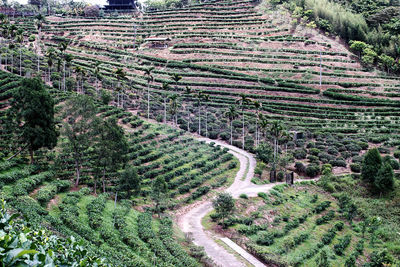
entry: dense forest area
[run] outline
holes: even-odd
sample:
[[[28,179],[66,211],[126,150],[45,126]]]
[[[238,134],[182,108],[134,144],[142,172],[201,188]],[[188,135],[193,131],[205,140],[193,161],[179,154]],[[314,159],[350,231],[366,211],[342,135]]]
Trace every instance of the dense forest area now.
[[[293,23],[302,23],[312,27],[317,27],[328,34],[337,35],[347,41],[351,49],[358,53],[362,62],[368,67],[377,64],[388,72],[399,72],[400,40],[400,5],[399,1],[393,0],[382,0],[378,1],[360,0],[350,1],[352,0],[297,0],[286,2],[278,0],[271,0],[274,5],[283,4],[291,11],[293,16],[297,20]]]

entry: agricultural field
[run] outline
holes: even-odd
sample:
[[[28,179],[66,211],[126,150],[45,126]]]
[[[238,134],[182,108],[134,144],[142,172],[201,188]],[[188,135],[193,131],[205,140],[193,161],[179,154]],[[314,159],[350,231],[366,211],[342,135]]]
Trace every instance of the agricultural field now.
[[[35,165],[29,165],[25,157],[19,157],[14,160],[0,162],[1,198],[8,202],[9,206],[24,216],[32,226],[45,225],[50,229],[66,236],[72,235],[93,249],[97,246],[101,247],[101,256],[105,257],[116,266],[147,266],[151,264],[162,266],[198,266],[199,262],[189,256],[187,251],[171,239],[173,235],[172,223],[169,218],[154,222],[149,214],[133,210],[130,206],[134,205],[140,210],[151,210],[153,201],[150,197],[152,181],[162,176],[168,184],[167,201],[163,203],[163,209],[173,209],[202,197],[212,190],[228,184],[232,182],[231,175],[236,172],[238,167],[237,160],[225,149],[198,141],[168,126],[149,123],[119,108],[106,106],[98,102],[98,116],[104,120],[108,117],[115,117],[125,129],[128,141],[128,164],[135,167],[141,180],[141,192],[132,200],[123,201],[115,207],[109,195],[119,191],[119,173],[108,172],[103,190],[99,185],[98,192],[110,192],[96,197],[93,193],[95,172],[90,151],[85,152],[78,191],[70,191],[73,186],[71,179],[74,175],[74,164],[70,154],[64,149],[65,137],[60,139],[59,144],[53,153],[37,152]],[[6,102],[17,88],[20,78],[12,73],[0,72],[2,100]],[[9,141],[7,129],[3,127],[2,138],[2,156],[8,155],[13,148]],[[65,100],[72,96],[52,90],[53,96],[58,102],[56,109],[61,110]],[[126,198],[126,194],[120,192],[120,198]],[[7,109],[2,110],[3,121]]]
[[[356,207],[368,205],[365,199],[358,199],[357,205],[351,200],[350,193],[346,192],[328,193],[314,182],[302,182],[290,187],[286,185],[278,185],[272,188],[268,193],[260,192],[257,197],[249,198],[244,194],[236,201],[234,212],[226,218],[222,220],[217,217],[215,213],[210,213],[203,223],[209,229],[229,237],[264,262],[268,266],[320,266],[325,259],[327,265],[322,266],[380,266],[377,259],[384,256],[378,252],[384,247],[392,250],[399,246],[396,234],[399,228],[391,223],[391,216],[375,217],[369,221],[360,219],[365,216],[362,209]],[[378,265],[368,265],[370,261]],[[371,214],[380,213],[372,210]],[[395,211],[388,206],[391,212]]]
[[[383,48],[376,42],[360,49],[340,32],[325,29],[321,23],[337,23],[317,16],[316,0],[297,1],[263,0],[218,0],[183,3],[157,8],[148,0],[148,9],[129,13],[100,13],[94,18],[84,12],[97,7],[72,2],[64,5],[54,3],[54,10],[38,5],[39,14],[33,17],[3,16],[0,9],[0,209],[0,232],[7,235],[0,244],[0,261],[8,266],[62,265],[97,266],[314,266],[376,267],[397,266],[400,261],[399,187],[400,169],[400,94],[399,59],[395,57],[390,68],[381,62],[394,46],[396,35]],[[379,34],[396,31],[398,13],[389,2],[376,5],[374,10],[383,14],[387,5],[393,20]],[[336,7],[352,1],[319,0]],[[365,56],[375,53],[376,60],[367,64]],[[70,250],[70,258],[62,257]],[[375,29],[370,28],[368,40]]]

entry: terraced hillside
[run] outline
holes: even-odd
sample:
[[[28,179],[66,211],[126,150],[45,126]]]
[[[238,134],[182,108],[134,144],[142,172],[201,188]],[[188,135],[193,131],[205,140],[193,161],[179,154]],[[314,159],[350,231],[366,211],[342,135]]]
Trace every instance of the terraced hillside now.
[[[75,56],[74,64],[90,70],[95,62],[101,62],[101,73],[111,76],[110,68],[123,67],[132,83],[129,90],[137,94],[147,90],[147,81],[142,72],[149,66],[156,66],[153,71],[154,81],[150,83],[152,118],[163,120],[163,97],[172,93],[163,90],[162,84],[168,82],[175,85],[171,75],[177,74],[183,78],[176,83],[180,92],[184,92],[186,86],[209,95],[209,99],[200,102],[203,107],[209,106],[207,131],[202,117],[200,134],[229,139],[227,119],[223,117],[223,111],[243,95],[261,103],[260,112],[268,118],[285,121],[291,129],[359,135],[363,136],[367,132],[377,136],[398,132],[400,84],[398,77],[392,77],[376,71],[367,71],[358,63],[357,58],[338,42],[311,30],[290,26],[290,17],[281,11],[271,11],[263,4],[257,5],[251,1],[215,1],[181,9],[147,13],[134,18],[106,18],[94,20],[50,17],[44,30],[46,46],[53,46],[62,41],[70,42],[67,51]],[[183,129],[187,129],[187,118],[190,117],[190,128],[194,133],[200,130],[197,121],[197,97],[188,95],[182,101],[184,106],[179,112],[178,122]],[[247,126],[246,137],[254,140],[255,134],[256,108],[252,103],[244,105]],[[146,38],[171,38],[167,49],[153,48],[154,44]],[[144,115],[147,107],[144,100],[141,106]],[[235,135],[237,141],[241,139],[239,130]],[[201,111],[205,118],[205,110]]]
[[[36,227],[41,225],[63,236],[73,236],[82,241],[96,255],[107,258],[108,263],[114,266],[198,266],[198,261],[190,256],[176,240],[172,227],[172,221],[166,217],[161,220],[153,220],[150,213],[140,212],[146,210],[151,211],[154,205],[151,198],[152,182],[161,176],[167,183],[165,209],[173,209],[202,197],[210,191],[232,182],[231,176],[238,168],[237,160],[225,149],[206,144],[184,135],[183,130],[176,130],[168,126],[145,122],[141,119],[122,109],[96,102],[97,116],[103,119],[116,118],[124,128],[128,138],[127,165],[135,167],[140,178],[141,184],[140,196],[135,197],[134,202],[128,200],[115,202],[110,199],[116,197],[116,192],[121,193],[118,198],[124,197],[120,189],[118,170],[108,172],[103,189],[106,194],[96,195],[93,191],[96,167],[92,161],[93,151],[89,149],[84,152],[83,156],[82,176],[78,187],[73,187],[71,179],[75,176],[73,158],[69,152],[63,148],[66,138],[61,135],[57,147],[51,152],[43,150],[36,152],[36,164],[28,165],[25,150],[15,158],[0,162],[0,196],[9,203],[13,210],[22,214],[30,224]],[[2,121],[0,150],[2,159],[9,158],[18,145],[5,125],[10,100],[19,88],[21,78],[15,74],[0,71],[0,97],[1,103],[0,120]],[[66,100],[75,97],[75,93],[63,92],[53,88],[48,88],[57,103],[58,121],[64,121],[62,110]],[[133,210],[133,206],[142,211]]]

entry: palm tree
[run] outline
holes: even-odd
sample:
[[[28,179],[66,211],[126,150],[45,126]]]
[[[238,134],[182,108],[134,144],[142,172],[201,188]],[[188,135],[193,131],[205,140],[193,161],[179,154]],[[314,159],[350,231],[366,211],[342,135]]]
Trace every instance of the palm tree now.
[[[240,99],[239,99],[235,102],[238,103],[240,105],[242,112],[242,148],[243,150],[245,146],[245,142],[244,125],[244,111],[245,105],[249,104],[251,101],[244,93],[240,94]]]
[[[204,96],[203,92],[199,91],[198,91],[196,96],[197,100],[198,110],[198,118],[199,122],[198,129],[198,134],[201,135],[201,100],[202,100]]]
[[[70,54],[65,54],[64,58],[66,65],[66,67],[68,70],[69,71],[68,76],[69,77],[71,76],[70,69],[71,65],[72,67],[73,56]]]
[[[163,122],[166,123],[167,118],[166,120],[167,113],[166,108],[167,104],[166,103],[167,97],[165,96],[167,96],[166,94],[163,98],[164,106],[164,115]],[[170,90],[170,86],[169,83],[165,82],[162,85],[162,90],[166,92]]]
[[[53,61],[55,57],[55,54],[56,52],[54,48],[50,47],[50,49],[49,47],[46,53],[46,55],[48,59],[47,58],[48,72],[49,77],[48,80],[50,83],[51,79],[51,69],[53,65]]]
[[[270,130],[271,136],[273,137],[274,155],[274,164],[273,168],[275,169],[276,158],[278,153],[278,141],[282,134],[284,130],[284,129],[281,123],[280,122],[275,120],[275,121],[272,122]]]
[[[150,94],[149,90],[150,86],[150,83],[154,81],[154,77],[152,76],[152,72],[154,68],[155,67],[150,67],[146,69],[145,70],[145,75],[147,79],[148,86],[147,87],[147,117],[149,120],[150,108]]]
[[[264,117],[262,113],[260,114],[259,114],[258,118],[260,122],[259,124],[260,126],[260,130],[262,133],[265,141],[266,136],[266,133],[268,129],[269,124],[267,118]]]
[[[188,114],[187,121],[187,131],[190,131],[190,113],[189,106],[187,103],[187,116]],[[189,99],[191,97],[192,91],[190,87],[186,86],[186,89],[184,93],[187,99]]]
[[[205,126],[206,128],[206,137],[208,137],[208,102],[210,98],[211,97],[207,94],[205,94],[204,93],[203,98],[205,104],[205,108],[206,122]]]
[[[14,38],[15,38],[17,30],[18,30],[17,26],[14,24],[12,24],[7,27],[6,25],[6,31],[5,33],[7,37],[5,38],[9,39],[9,47],[11,54],[11,67],[15,66],[14,65],[14,54],[12,50],[15,48]]]
[[[178,100],[178,94],[174,94],[169,97],[170,99],[170,110],[169,110],[172,116],[173,122],[174,125],[177,126],[177,117],[179,105]]]
[[[101,62],[97,61],[92,67],[92,73],[96,80],[96,92],[99,97],[99,81],[103,80],[102,79],[101,71],[100,68]]]
[[[16,41],[19,45],[19,71],[21,77],[22,75],[22,45],[24,41],[23,31],[22,29],[18,29],[16,36]]]
[[[63,61],[63,90],[65,91],[66,87],[65,89],[65,83],[66,75],[65,71],[66,73],[66,65],[65,56],[65,52],[68,46],[68,43],[64,42],[61,42],[59,45],[59,49],[61,52],[62,57]]]
[[[259,132],[258,128],[259,114],[260,108],[262,107],[262,103],[261,103],[257,101],[253,101],[253,105],[255,106],[256,112],[256,132],[255,141],[255,145],[258,146],[259,142]]]
[[[233,136],[233,120],[237,118],[238,117],[238,113],[234,105],[231,105],[228,109],[224,114],[225,117],[229,119],[230,127],[230,143],[232,146]]]
[[[123,81],[126,80],[127,80],[126,73],[122,68],[118,68],[114,70],[113,73],[118,81],[117,90],[117,106],[120,106],[120,93],[121,89],[123,92]],[[122,105],[123,107],[123,104]]]
[[[178,83],[182,78],[183,77],[178,75],[178,74],[175,73],[171,75],[171,79],[175,82],[175,91],[178,91]]]
[[[75,66],[75,70],[77,83],[77,90],[78,94],[80,92],[79,89],[79,79],[81,82],[81,92],[84,93],[83,84],[83,78],[86,74],[86,71],[80,66]]]
[[[38,30],[37,47],[37,71],[39,74],[40,70],[40,36],[42,27],[45,20],[45,17],[41,14],[39,13],[35,18],[35,24]]]

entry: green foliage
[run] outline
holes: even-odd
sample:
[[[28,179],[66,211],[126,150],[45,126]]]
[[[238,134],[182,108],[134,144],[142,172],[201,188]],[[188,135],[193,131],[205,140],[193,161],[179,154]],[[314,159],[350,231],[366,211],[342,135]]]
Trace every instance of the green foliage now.
[[[351,235],[347,235],[340,239],[338,243],[334,245],[334,250],[337,255],[343,255],[344,250],[349,246],[351,239]]]
[[[81,242],[77,242],[73,237],[66,239],[62,239],[41,229],[35,230],[29,228],[25,226],[25,222],[14,219],[19,216],[17,214],[11,215],[8,214],[5,206],[5,202],[3,202],[0,210],[1,220],[0,229],[2,232],[2,241],[0,245],[1,249],[0,256],[0,260],[4,266],[89,266],[109,266],[104,263],[104,260],[90,254],[87,249],[83,246]]]
[[[327,248],[323,248],[320,253],[318,257],[317,255],[316,262],[316,266],[319,267],[329,267],[330,265],[328,257]]]
[[[134,196],[140,195],[139,194],[141,190],[141,180],[137,173],[137,172],[136,168],[132,167],[127,167],[121,174],[120,176],[119,185],[120,190],[127,193],[127,198],[131,198],[132,192]]]
[[[232,196],[228,193],[220,193],[213,201],[213,206],[216,212],[216,213],[220,215],[222,220],[225,218],[234,211],[235,202]]]
[[[264,142],[257,146],[256,151],[257,158],[261,160],[263,162],[267,164],[271,162],[273,158],[273,149],[271,145],[268,143]]]
[[[384,163],[381,167],[377,173],[373,184],[376,190],[380,193],[385,193],[394,189],[394,173],[392,167],[389,163]]]
[[[371,183],[373,183],[378,172],[382,164],[382,159],[378,150],[378,149],[374,148],[369,150],[368,151],[364,157],[362,165],[361,174],[363,179]]]
[[[57,144],[57,132],[55,127],[54,112],[54,102],[50,95],[45,89],[41,80],[37,78],[30,79],[26,78],[21,81],[21,85],[16,92],[15,92],[11,101],[11,107],[8,112],[9,123],[11,124],[14,130],[15,140],[19,140],[28,147],[31,153],[31,160],[33,163],[33,152],[43,147],[51,149]]]

